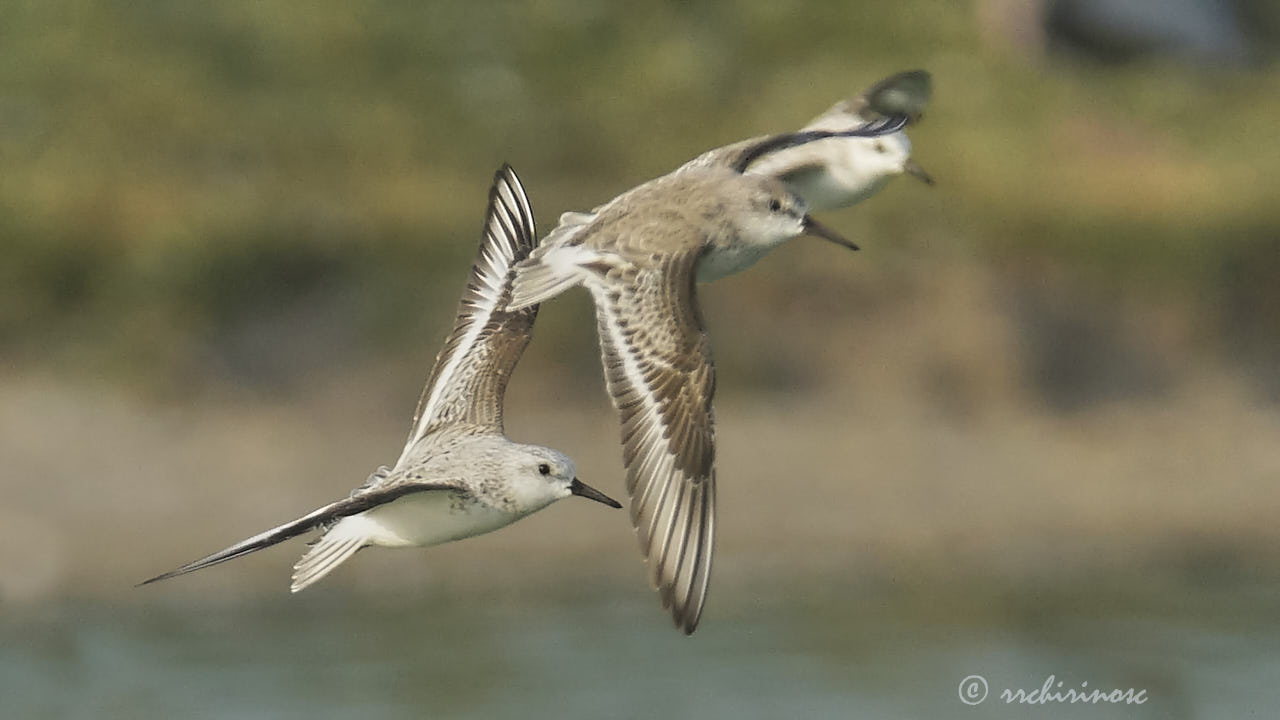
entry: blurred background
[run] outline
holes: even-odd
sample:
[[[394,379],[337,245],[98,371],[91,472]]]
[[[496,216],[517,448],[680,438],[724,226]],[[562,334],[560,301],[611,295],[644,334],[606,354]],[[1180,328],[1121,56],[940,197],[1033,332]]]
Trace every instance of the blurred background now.
[[[1039,716],[1196,718],[1262,714],[1280,704],[1280,203],[1279,9],[1269,0],[1039,0],[681,3],[508,2],[7,2],[0,4],[0,675],[0,693],[10,718],[593,717],[1023,717],[996,697],[1003,688],[1038,689],[1051,674],[1066,687],[1147,689],[1144,706],[1037,706]],[[801,239],[702,294],[719,370],[720,532],[714,589],[697,635],[679,637],[649,591],[626,515],[567,501],[497,533],[438,548],[365,554],[297,598],[286,591],[297,542],[158,586],[132,584],[340,497],[399,452],[421,384],[444,337],[479,237],[490,176],[503,161],[518,168],[545,231],[562,211],[587,209],[710,148],[762,133],[797,128],[836,101],[897,70],[931,70],[935,100],[910,137],[936,188],[901,178],[868,202],[821,218],[863,246],[859,254]],[[576,293],[548,304],[508,397],[508,433],[567,451],[588,483],[622,494],[616,424],[603,389],[588,299]],[[971,673],[985,676],[992,694],[976,711],[959,701],[957,683]]]

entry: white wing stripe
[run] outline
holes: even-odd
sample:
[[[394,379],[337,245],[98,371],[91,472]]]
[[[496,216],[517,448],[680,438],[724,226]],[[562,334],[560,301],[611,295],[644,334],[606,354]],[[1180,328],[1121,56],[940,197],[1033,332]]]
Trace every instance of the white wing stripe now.
[[[682,486],[689,484],[675,466],[676,459],[663,436],[666,426],[657,401],[647,384],[638,360],[627,342],[603,287],[597,282],[588,282],[609,345],[618,361],[627,387],[616,394],[629,405],[640,405],[624,427],[624,433],[635,433],[640,436],[634,439],[640,451],[630,464],[637,485],[630,488],[632,499],[630,510],[633,522],[639,521],[641,510],[649,508],[651,513],[642,530],[651,581],[654,585],[674,585],[682,574],[692,572],[689,545],[697,540],[686,537],[694,520],[691,511],[694,492],[706,492]],[[673,556],[670,545],[673,541],[681,545]],[[688,597],[687,588],[680,593],[684,600]],[[668,557],[676,557],[675,563],[668,562]]]
[[[397,469],[409,454],[411,449],[426,433],[435,416],[439,402],[457,369],[468,360],[472,349],[498,304],[515,256],[515,244],[512,239],[517,234],[514,223],[522,220],[511,211],[511,205],[517,205],[525,211],[521,219],[531,222],[531,216],[523,188],[515,174],[508,167],[498,187],[498,202],[486,227],[484,248],[481,255],[484,267],[478,262],[479,300],[473,304],[468,326],[463,339],[454,350],[446,365],[436,378],[431,392],[396,464]]]

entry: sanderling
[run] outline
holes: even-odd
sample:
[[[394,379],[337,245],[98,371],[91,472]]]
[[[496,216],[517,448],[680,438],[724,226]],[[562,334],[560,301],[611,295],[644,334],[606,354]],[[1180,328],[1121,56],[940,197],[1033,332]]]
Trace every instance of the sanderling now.
[[[806,232],[852,246],[809,218],[804,201],[774,177],[744,174],[722,166],[674,172],[635,188],[574,223],[562,223],[529,258],[518,263],[509,308],[531,307],[575,285],[585,285],[594,299],[607,386],[621,420],[624,465],[632,519],[655,586],[678,626],[687,634],[696,628],[705,602],[713,550],[715,493],[713,409],[714,373],[708,340],[696,299],[696,281],[713,279],[741,270],[784,241]]]
[[[608,390],[621,417],[626,483],[631,499],[631,518],[650,569],[650,577],[678,626],[688,634],[696,629],[706,599],[714,540],[714,436],[712,404],[714,372],[694,286],[745,269],[773,248],[798,234],[809,233],[855,250],[857,246],[812,220],[804,194],[811,192],[820,208],[842,207],[871,195],[892,176],[908,171],[932,182],[909,158],[910,145],[901,130],[919,118],[931,90],[928,72],[914,71],[887,78],[858,96],[838,104],[800,131],[759,137],[707,152],[670,173],[635,188],[588,212],[566,212],[538,250],[517,265],[510,308],[532,306],[581,283],[593,294]],[[867,156],[886,156],[882,162],[868,163]]]
[[[706,152],[684,165],[682,169],[716,166],[732,167],[743,172],[768,175],[784,180],[790,188],[805,199],[811,212],[847,207],[865,199],[882,189],[892,178],[907,172],[930,185],[935,182],[911,157],[911,143],[903,129],[874,137],[854,136],[822,138],[783,147],[771,147],[772,136],[761,136]],[[885,78],[857,95],[837,103],[803,128],[800,133],[819,131],[840,132],[862,127],[873,121],[904,117],[910,124],[919,120],[931,96],[931,79],[929,73],[915,69]]]
[[[478,535],[503,527],[570,495],[579,495],[620,509],[621,504],[578,480],[572,459],[551,448],[513,443],[504,435],[502,419],[503,397],[511,373],[529,342],[537,310],[536,304],[508,310],[511,266],[528,256],[536,243],[532,212],[522,186],[510,167],[504,166],[494,178],[482,244],[460,304],[456,323],[436,361],[414,416],[412,432],[394,467],[381,467],[348,497],[176,569],[146,580],[142,585],[191,572],[260,550],[317,528],[326,531],[294,567],[291,590],[297,592],[316,582],[363,547],[427,546]]]

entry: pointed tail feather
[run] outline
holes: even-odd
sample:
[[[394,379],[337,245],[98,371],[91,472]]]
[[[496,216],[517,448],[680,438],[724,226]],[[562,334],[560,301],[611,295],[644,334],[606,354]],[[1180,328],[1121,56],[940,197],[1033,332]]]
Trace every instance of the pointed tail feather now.
[[[298,592],[320,580],[358,551],[369,544],[369,532],[363,517],[349,517],[342,520],[322,536],[303,556],[295,565],[292,577],[291,592]]]
[[[225,562],[277,544],[307,532],[330,522],[335,518],[363,509],[349,497],[316,510],[296,520],[268,530],[222,550],[146,580],[138,584],[140,586],[164,580]]]
[[[515,275],[512,282],[512,295],[508,305],[509,311],[543,302],[580,283],[588,277],[591,269],[606,268],[619,261],[615,256],[578,245],[543,245],[515,266]]]
[[[512,288],[512,295],[507,307],[512,311],[540,303],[561,293],[579,282],[579,278],[573,275],[558,274],[554,269],[540,262],[518,265]]]

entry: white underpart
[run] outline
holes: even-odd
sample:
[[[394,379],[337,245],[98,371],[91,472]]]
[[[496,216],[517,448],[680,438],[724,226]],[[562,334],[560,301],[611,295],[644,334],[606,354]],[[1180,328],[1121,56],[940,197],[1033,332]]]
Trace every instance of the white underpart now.
[[[442,491],[427,491],[407,495],[390,503],[385,504],[343,521],[360,519],[368,525],[369,544],[387,547],[428,546],[486,533],[504,526],[518,519],[519,515],[498,510],[487,505],[472,503],[456,508],[453,493]]]
[[[388,503],[338,521],[295,565],[291,591],[297,592],[320,580],[362,548],[368,546],[399,547],[430,546],[490,532],[513,522],[523,516],[479,504],[455,507],[453,493],[445,491],[426,491],[410,494]]]
[[[771,215],[765,216],[754,216],[741,223],[739,233],[727,244],[716,243],[710,244],[706,252],[698,261],[696,268],[696,279],[700,282],[710,282],[746,269],[783,243],[803,233],[804,227],[800,217],[793,215]]]
[[[789,183],[795,191],[805,199],[812,213],[847,207],[862,201],[879,191],[893,178],[903,173],[905,164],[910,157],[911,145],[906,133],[902,131],[874,138],[856,137],[830,138],[814,141],[776,152],[752,164],[747,173],[780,176],[788,174],[792,169],[820,165],[822,170],[802,173]],[[841,113],[832,113],[819,118],[802,130],[847,131],[863,122],[860,117]]]
[[[776,242],[755,244],[738,244],[728,248],[709,249],[704,256],[698,260],[696,271],[697,281],[703,283],[714,281],[747,269],[779,245],[794,236],[794,234],[780,235]]]

